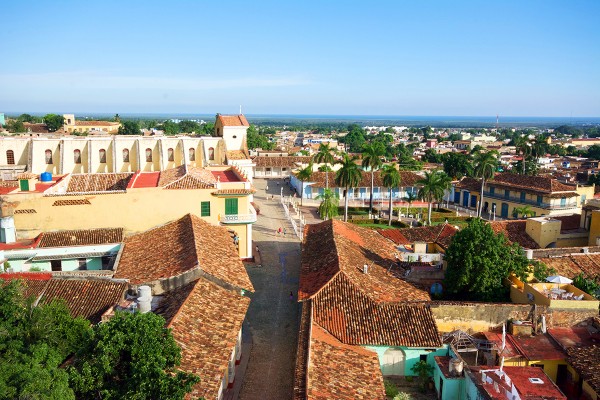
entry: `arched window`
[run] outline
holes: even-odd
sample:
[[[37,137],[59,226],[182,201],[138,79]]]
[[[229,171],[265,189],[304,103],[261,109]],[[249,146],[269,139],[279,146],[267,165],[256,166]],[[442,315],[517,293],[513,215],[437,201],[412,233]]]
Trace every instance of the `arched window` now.
[[[81,151],[79,149],[75,149],[73,153],[74,155],[74,163],[77,164],[81,164]]]
[[[122,154],[123,158],[123,162],[128,163],[129,163],[129,150],[127,149],[123,149]]]
[[[45,150],[45,160],[46,164],[53,164],[52,153],[53,152],[49,149]]]
[[[214,149],[215,148],[211,147],[208,149],[209,159],[209,160],[213,161],[214,159]]]
[[[7,150],[6,153],[7,160],[7,164],[12,165],[16,164],[15,163],[14,152],[13,150]]]
[[[168,161],[174,161],[174,150],[173,148],[169,148],[167,151],[168,159]]]
[[[190,148],[189,151],[189,160],[191,161],[195,161],[195,150],[194,148]]]
[[[102,163],[106,163],[106,153],[105,149],[100,149],[99,152],[99,162]]]
[[[146,157],[146,162],[152,162],[152,150],[151,148],[147,148],[145,151]]]

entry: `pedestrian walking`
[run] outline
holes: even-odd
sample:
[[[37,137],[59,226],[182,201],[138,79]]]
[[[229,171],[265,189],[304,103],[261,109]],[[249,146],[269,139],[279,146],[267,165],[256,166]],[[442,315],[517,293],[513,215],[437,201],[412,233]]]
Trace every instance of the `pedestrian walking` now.
[[[279,227],[277,232],[278,234],[278,235],[282,234],[283,231],[281,227]]]
[[[287,232],[286,228],[283,228],[283,236],[286,236],[286,230]]]

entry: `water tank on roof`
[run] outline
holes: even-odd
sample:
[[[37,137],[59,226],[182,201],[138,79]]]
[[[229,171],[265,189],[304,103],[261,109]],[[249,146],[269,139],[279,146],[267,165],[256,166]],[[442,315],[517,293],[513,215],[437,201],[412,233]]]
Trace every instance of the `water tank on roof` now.
[[[43,182],[51,182],[52,180],[52,173],[48,172],[43,172],[40,177],[40,181]]]

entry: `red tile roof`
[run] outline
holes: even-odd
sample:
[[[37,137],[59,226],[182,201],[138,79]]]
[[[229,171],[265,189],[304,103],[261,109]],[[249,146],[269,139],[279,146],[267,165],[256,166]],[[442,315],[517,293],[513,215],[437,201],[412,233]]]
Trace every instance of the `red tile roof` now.
[[[568,363],[577,371],[596,393],[600,393],[600,345],[593,345],[595,346],[581,347],[573,347],[568,350]]]
[[[600,344],[600,333],[591,333],[588,327],[560,327],[556,328],[548,328],[548,334],[564,349],[566,349],[577,346],[589,346],[595,344]]]
[[[553,178],[544,176],[532,176],[509,173],[500,173],[495,175],[494,179],[485,182],[487,187],[496,187],[522,191],[535,194],[550,195],[555,194],[559,197],[569,197],[578,196],[575,186],[568,185],[564,184]],[[464,177],[456,186],[456,188],[479,192],[481,188],[481,180],[469,177]]]
[[[172,329],[173,336],[182,349],[182,358],[180,366],[182,370],[196,374],[200,377],[200,382],[193,388],[192,397],[216,398],[230,358],[233,351],[244,320],[250,299],[242,296],[235,292],[227,290],[202,278],[170,293],[158,310],[168,320],[168,327]]]
[[[189,166],[181,166],[161,172],[158,186],[163,187],[166,189],[201,189],[214,188],[214,186],[217,181],[212,172],[206,169]]]
[[[490,225],[495,234],[503,233],[510,243],[518,243],[522,247],[528,249],[538,249],[539,245],[526,233],[526,220],[513,220],[511,221],[498,221],[490,222]]]
[[[67,189],[67,193],[92,192],[115,191],[123,191],[127,188],[129,181],[133,176],[133,173],[94,173],[90,174],[72,174]]]
[[[551,218],[556,219],[561,221],[561,233],[565,233],[569,231],[579,230],[580,226],[581,216],[580,214],[572,214],[574,215],[558,216],[554,216]]]
[[[393,244],[379,235],[376,231],[359,227],[355,225],[335,220],[329,220],[319,224],[307,225],[305,229],[305,237],[302,252],[302,262],[299,289],[299,299],[306,299],[314,296],[334,279],[338,273],[344,274],[348,280],[369,297],[379,302],[418,301],[426,301],[430,300],[428,293],[415,287],[410,284],[395,277],[387,272],[390,264],[395,262],[396,249]],[[362,271],[364,263],[369,265],[369,271],[366,275]]]
[[[535,258],[539,261],[556,270],[557,274],[571,278],[573,278],[581,273],[585,276],[593,279],[600,274],[600,254],[573,254],[557,257],[553,257]]]
[[[0,250],[5,250],[28,249],[32,249],[38,246],[39,240],[41,239],[41,235],[37,237],[32,239],[25,239],[19,240],[13,243],[0,243]]]
[[[180,219],[142,233],[125,238],[122,254],[115,273],[115,278],[123,278],[128,279],[135,284],[150,282],[179,275],[197,268],[228,284],[253,291],[253,287],[227,229],[212,225],[196,216],[188,214]]]
[[[41,234],[41,239],[38,247],[56,247],[79,246],[121,243],[123,240],[123,228],[98,228],[100,229],[78,230],[70,230],[51,232],[45,232]]]
[[[502,350],[502,334],[500,333],[488,331],[481,332],[487,340],[495,344],[498,350],[498,355],[509,359],[514,358],[521,358],[522,356],[517,347],[510,341],[506,339],[504,350]]]
[[[218,117],[223,126],[249,126],[249,124],[246,118],[243,114],[237,115],[225,115],[219,114]]]
[[[159,180],[161,172],[157,171],[155,172],[139,172],[135,174],[128,184],[127,188],[138,188],[157,187]]]
[[[441,345],[434,318],[428,306],[423,303],[430,299],[428,293],[388,273],[387,269],[395,260],[395,247],[374,231],[338,221],[332,220],[318,224],[306,226],[305,230],[299,290],[299,300],[313,299],[314,321],[345,344],[362,344],[428,347],[436,347]],[[368,273],[363,272],[363,264],[369,264]]]
[[[99,322],[103,313],[111,307],[123,300],[128,284],[124,282],[117,282],[109,280],[91,279],[65,279],[57,278],[42,280],[30,277],[26,275],[14,274],[8,277],[0,275],[0,279],[16,279],[24,278],[24,284],[26,288],[25,296],[33,296],[39,299],[39,304],[47,304],[54,300],[63,299],[73,317],[83,317],[93,323]]]
[[[379,229],[377,230],[380,234],[398,245],[404,245],[411,244],[418,242],[436,243],[440,244],[443,248],[447,248],[452,238],[458,231],[456,228],[448,224],[441,224],[441,225],[425,227],[393,229]]]
[[[113,126],[118,126],[121,124],[118,122],[104,121],[90,120],[86,120],[84,121],[75,121],[75,126],[104,126],[108,127]]]
[[[350,346],[339,341],[316,324],[313,324],[310,347],[310,364],[308,368],[308,381],[306,399],[311,400],[321,400],[337,399],[341,400],[376,399],[386,399],[384,386],[378,358],[376,353],[358,346]]]
[[[211,170],[210,172],[213,174],[214,178],[220,182],[242,182],[246,181],[245,179],[241,178],[235,173],[233,169],[228,169],[230,170],[219,171]]]

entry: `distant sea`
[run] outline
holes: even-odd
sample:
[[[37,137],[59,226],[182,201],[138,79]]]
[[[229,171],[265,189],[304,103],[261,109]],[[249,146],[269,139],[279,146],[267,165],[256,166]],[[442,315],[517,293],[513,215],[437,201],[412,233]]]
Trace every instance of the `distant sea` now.
[[[484,127],[488,128],[496,126],[496,116],[404,116],[382,115],[325,115],[303,114],[245,114],[248,120],[252,123],[263,125],[271,124],[284,125],[301,125],[350,124],[354,123],[364,126],[415,126],[420,127],[424,126],[456,128],[474,127],[472,128]],[[585,126],[600,125],[600,117],[522,117],[500,116],[498,122],[499,127],[512,127],[519,128],[530,127],[549,128],[562,125]],[[200,113],[196,114],[186,113],[119,113],[123,119],[155,119],[159,120],[172,119],[193,119],[211,121],[215,119],[215,114]],[[99,113],[76,113],[76,118],[112,118],[115,114]],[[21,113],[7,113],[11,115],[18,115]]]

